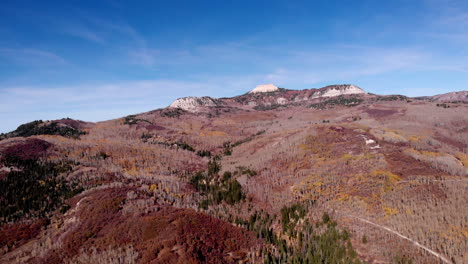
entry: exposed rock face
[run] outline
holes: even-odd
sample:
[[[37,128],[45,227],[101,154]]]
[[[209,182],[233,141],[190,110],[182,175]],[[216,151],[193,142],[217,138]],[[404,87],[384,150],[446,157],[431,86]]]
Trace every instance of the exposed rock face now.
[[[339,85],[332,85],[317,89],[291,90],[280,88],[272,84],[260,85],[246,94],[230,98],[219,98],[219,99],[208,97],[187,97],[176,99],[168,108],[178,108],[193,113],[210,112],[214,106],[227,109],[231,109],[243,110],[259,106],[286,105],[293,103],[296,105],[306,105],[311,100],[318,98],[339,96],[342,95],[354,95],[367,94],[364,90],[357,86],[349,84]]]
[[[271,92],[278,91],[279,89],[278,87],[272,84],[267,84],[265,85],[258,85],[256,88],[249,92],[250,93],[256,93]]]
[[[176,100],[172,103],[170,104],[169,108],[178,108],[191,112],[197,112],[199,111],[201,107],[210,107],[219,105],[219,103],[217,100],[210,97],[183,97],[185,98],[180,98]]]
[[[345,84],[346,85],[332,85],[321,88],[318,92],[314,93],[311,99],[323,97],[331,97],[343,95],[356,94],[366,94],[366,92],[358,86]]]
[[[284,105],[288,102],[286,98],[280,97],[281,98],[277,98],[276,103],[282,105]]]

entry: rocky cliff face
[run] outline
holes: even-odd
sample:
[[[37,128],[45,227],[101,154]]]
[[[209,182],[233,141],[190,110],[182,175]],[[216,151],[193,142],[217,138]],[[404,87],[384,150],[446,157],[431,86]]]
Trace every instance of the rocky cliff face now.
[[[291,90],[280,88],[272,84],[267,84],[258,86],[246,94],[230,98],[224,98],[216,99],[209,97],[187,97],[178,99],[171,104],[168,108],[179,108],[194,113],[209,112],[211,107],[226,107],[231,109],[240,108],[247,110],[260,108],[277,106],[278,105],[285,106],[291,103],[308,105],[313,101],[317,101],[316,99],[346,95],[363,95],[367,94],[364,90],[357,86],[349,84],[327,86],[319,89]]]
[[[211,107],[219,105],[221,103],[216,99],[214,99],[210,97],[183,97],[185,98],[180,98],[176,100],[172,103],[170,104],[169,108],[178,108],[191,112],[197,112],[201,110],[201,108],[206,107]]]
[[[346,95],[363,95],[367,94],[364,90],[357,86],[349,84],[337,85],[332,85],[317,89],[291,90],[279,88],[277,86],[269,84],[271,85],[260,85],[245,95],[234,97],[235,100],[239,102],[243,102],[244,105],[257,106],[286,105],[292,103],[296,105],[301,104],[308,104],[312,101],[316,101],[316,99]]]
[[[331,97],[343,95],[358,94],[367,94],[364,90],[357,86],[348,84],[343,84],[345,85],[332,85],[324,87],[320,89],[315,93],[312,95],[311,99],[323,97]]]

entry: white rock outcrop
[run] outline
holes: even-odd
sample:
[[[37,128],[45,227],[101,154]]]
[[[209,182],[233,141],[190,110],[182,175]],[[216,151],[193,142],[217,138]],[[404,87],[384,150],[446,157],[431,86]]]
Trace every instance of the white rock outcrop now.
[[[276,103],[282,105],[283,105],[287,104],[288,100],[286,98],[280,97],[281,98],[277,98]]]
[[[279,89],[278,87],[272,84],[267,84],[263,85],[259,85],[248,93],[256,93],[273,92],[278,91]]]
[[[357,86],[353,85],[334,85],[323,88],[323,90],[315,93],[311,98],[311,99],[323,97],[333,97],[342,95],[357,94],[367,94],[364,90]]]
[[[210,97],[186,97],[182,98],[179,98],[169,105],[169,108],[178,108],[191,112],[197,112],[199,111],[201,107],[208,107],[217,106],[219,103],[214,99]]]
[[[294,102],[307,101],[308,99],[308,97],[304,95],[304,96],[299,95],[294,98]]]

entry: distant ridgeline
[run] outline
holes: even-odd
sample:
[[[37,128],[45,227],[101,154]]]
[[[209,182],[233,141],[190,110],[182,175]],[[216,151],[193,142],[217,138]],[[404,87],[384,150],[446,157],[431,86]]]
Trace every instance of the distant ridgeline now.
[[[20,125],[17,129],[11,132],[4,134],[0,134],[0,141],[7,138],[18,137],[27,137],[37,135],[58,135],[70,138],[78,139],[80,135],[87,134],[82,130],[81,130],[77,124],[83,123],[85,122],[73,120],[68,118],[59,120],[49,121],[36,120],[25,124]]]
[[[317,103],[323,99],[338,97],[347,97],[351,96],[360,97],[366,96],[367,92],[355,85],[350,84],[336,85],[331,85],[317,89],[291,90],[279,87],[272,84],[260,85],[245,94],[229,98],[212,98],[207,96],[201,97],[189,97],[179,98],[169,105],[168,109],[180,109],[188,112],[195,113],[209,112],[211,110],[215,110],[229,112],[234,109],[239,110],[252,110],[263,111],[279,109],[289,106],[306,106],[312,103]]]

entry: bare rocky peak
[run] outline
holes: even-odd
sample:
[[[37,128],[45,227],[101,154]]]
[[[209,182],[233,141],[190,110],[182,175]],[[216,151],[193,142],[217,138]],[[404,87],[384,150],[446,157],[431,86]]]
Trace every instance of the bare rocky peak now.
[[[204,97],[188,97],[180,98],[176,100],[172,103],[170,104],[169,108],[178,108],[191,112],[197,112],[199,111],[201,107],[205,107],[216,106],[219,104],[218,100],[206,96]]]
[[[313,98],[327,97],[331,97],[343,95],[356,94],[366,94],[366,92],[361,88],[357,86],[350,84],[343,84],[341,85],[330,85],[322,88],[317,91],[312,97]]]
[[[319,89],[293,90],[282,89],[272,84],[267,84],[258,86],[246,94],[231,98],[223,98],[217,99],[209,97],[186,97],[175,100],[168,108],[179,108],[193,113],[200,112],[205,112],[208,108],[222,105],[229,107],[238,107],[237,103],[251,107],[273,105],[287,105],[292,102],[306,102],[313,99],[325,97],[333,97],[343,95],[352,95],[367,94],[364,90],[357,86],[349,84],[327,86]]]
[[[278,87],[272,84],[267,84],[263,85],[259,85],[248,93],[256,93],[273,92],[278,91],[279,89]]]

